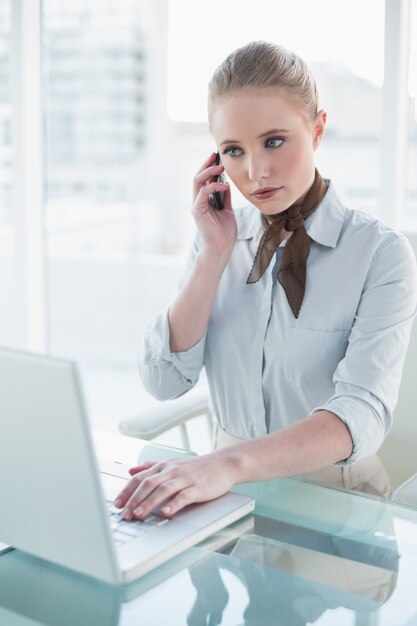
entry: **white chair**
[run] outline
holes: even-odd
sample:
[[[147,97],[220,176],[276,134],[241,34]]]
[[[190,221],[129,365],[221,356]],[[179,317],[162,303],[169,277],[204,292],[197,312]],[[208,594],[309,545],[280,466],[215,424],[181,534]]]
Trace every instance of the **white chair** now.
[[[119,424],[119,429],[122,434],[146,440],[151,440],[174,428],[179,427],[181,436],[182,445],[184,449],[191,449],[190,440],[186,424],[190,420],[199,416],[205,416],[209,435],[212,440],[213,433],[213,422],[209,402],[209,393],[207,387],[198,386],[177,399],[159,402],[148,408],[122,420]]]
[[[417,473],[393,490],[392,499],[401,504],[404,504],[410,506],[417,507]]]

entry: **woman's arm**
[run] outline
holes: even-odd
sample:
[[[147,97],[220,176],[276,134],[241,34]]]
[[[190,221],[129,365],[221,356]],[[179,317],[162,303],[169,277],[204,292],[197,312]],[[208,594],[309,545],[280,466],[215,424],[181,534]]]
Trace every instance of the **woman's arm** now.
[[[169,503],[162,508],[162,513],[169,517],[190,503],[211,500],[223,494],[235,484],[246,482],[259,481],[306,473],[348,458],[352,451],[352,441],[348,428],[336,415],[327,411],[319,411],[286,428],[260,438],[242,442],[203,456],[155,464],[147,469],[138,468],[138,474],[132,469],[134,476],[116,500],[115,505],[121,508],[125,506],[124,519],[144,518],[156,507],[169,498]]]
[[[236,221],[231,205],[230,187],[222,182],[212,182],[214,175],[222,172],[223,165],[214,166],[215,157],[214,153],[205,161],[194,179],[194,202],[192,211],[199,235],[195,240],[193,250],[188,263],[187,276],[168,312],[161,313],[153,321],[147,330],[143,348],[138,356],[139,372],[143,383],[148,392],[160,400],[176,398],[190,389],[195,385],[204,362],[204,338],[211,310],[221,277],[231,254],[236,238]],[[218,212],[210,205],[209,197],[215,191],[225,191],[225,208]]]
[[[194,200],[192,212],[201,240],[201,249],[190,275],[169,310],[170,348],[172,352],[186,351],[197,343],[203,336],[206,330],[211,310],[223,272],[231,255],[236,239],[237,230],[235,217],[231,205],[230,187],[226,184],[212,181],[213,175],[223,172],[223,165],[213,166],[216,155],[212,154],[203,164],[194,180]],[[224,209],[219,211],[213,208],[210,202],[210,195],[215,191],[225,191]]]
[[[288,427],[260,438],[249,440],[221,450],[237,470],[238,482],[249,482],[267,480],[280,477],[304,474],[333,464],[346,459],[350,456],[353,446],[350,432],[347,427],[335,414],[328,411],[318,411]]]
[[[220,280],[228,260],[229,255],[219,256],[203,249],[197,257],[191,273],[179,292],[176,298],[170,307],[168,314],[171,352],[183,352],[188,350],[198,343],[205,333],[213,303],[217,292]]]

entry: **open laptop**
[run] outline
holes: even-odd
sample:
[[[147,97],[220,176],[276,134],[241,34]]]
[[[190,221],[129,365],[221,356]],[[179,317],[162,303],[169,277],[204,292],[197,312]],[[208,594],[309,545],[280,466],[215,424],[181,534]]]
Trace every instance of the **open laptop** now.
[[[168,559],[249,513],[255,506],[252,498],[230,492],[211,502],[190,506],[167,521],[156,514],[146,521],[122,522],[110,503],[126,482],[126,469],[109,461],[105,463],[101,474],[95,454],[76,364],[70,361],[29,353],[0,348],[0,496],[1,500],[0,541],[37,556],[109,583],[122,583],[134,580]]]

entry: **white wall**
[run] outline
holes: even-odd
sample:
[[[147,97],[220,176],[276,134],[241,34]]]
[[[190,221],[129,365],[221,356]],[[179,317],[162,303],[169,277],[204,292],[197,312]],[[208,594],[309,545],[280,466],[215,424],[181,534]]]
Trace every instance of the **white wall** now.
[[[50,305],[51,343],[53,353],[75,356],[82,359],[98,360],[116,365],[136,361],[136,353],[147,325],[159,310],[163,309],[169,302],[176,290],[182,263],[174,258],[161,256],[139,262],[124,262],[65,259],[54,259],[50,264],[50,285],[51,301]]]

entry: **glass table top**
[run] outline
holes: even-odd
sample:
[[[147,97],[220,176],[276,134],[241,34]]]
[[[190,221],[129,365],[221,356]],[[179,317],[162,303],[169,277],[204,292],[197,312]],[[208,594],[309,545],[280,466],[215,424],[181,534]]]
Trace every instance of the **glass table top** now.
[[[282,479],[273,481],[239,486],[238,490],[257,498],[254,513],[163,565],[126,587],[111,587],[17,551],[12,551],[0,557],[0,624],[6,626],[37,624],[59,626],[90,625],[110,626],[163,625],[272,625],[294,626],[312,624],[324,626],[363,625],[410,626],[417,623],[417,596],[415,592],[417,568],[417,511],[376,497],[326,487],[297,479]]]

